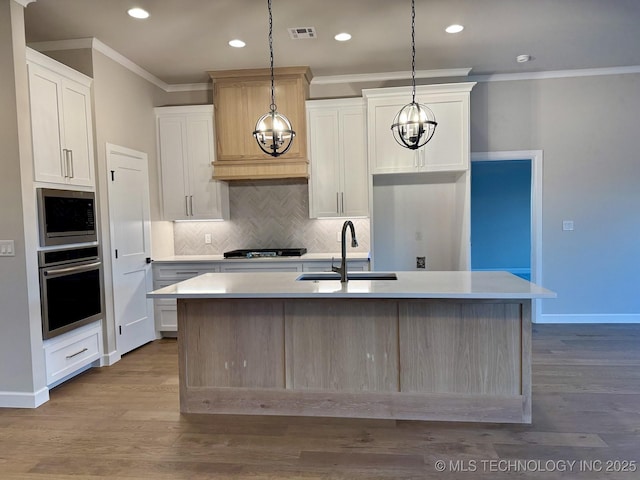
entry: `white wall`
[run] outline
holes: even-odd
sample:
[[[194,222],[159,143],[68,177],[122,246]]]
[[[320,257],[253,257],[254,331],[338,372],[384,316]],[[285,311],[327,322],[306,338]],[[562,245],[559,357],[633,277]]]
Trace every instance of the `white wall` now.
[[[15,256],[0,258],[0,360],[0,406],[34,407],[48,399],[44,370],[37,277],[35,195],[32,182],[30,132],[23,7],[10,0],[0,0],[0,85],[4,87],[0,91],[0,144],[2,148],[2,174],[0,178],[0,239],[15,241]]]
[[[558,292],[558,299],[542,301],[542,321],[580,322],[599,321],[640,321],[640,293],[638,289],[637,271],[640,266],[640,196],[640,146],[637,121],[640,110],[640,74],[479,83],[471,93],[471,132],[472,152],[539,149],[544,151],[543,182],[543,286]],[[574,220],[575,231],[562,231],[562,220]]]

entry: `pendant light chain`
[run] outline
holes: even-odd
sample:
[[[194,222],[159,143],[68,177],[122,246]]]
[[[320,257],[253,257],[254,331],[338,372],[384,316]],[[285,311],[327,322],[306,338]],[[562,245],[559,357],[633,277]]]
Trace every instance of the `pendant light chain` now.
[[[252,133],[261,151],[273,157],[277,157],[288,152],[291,147],[296,134],[292,127],[291,123],[287,117],[281,113],[277,113],[277,107],[275,101],[275,85],[274,62],[273,35],[272,0],[268,0],[268,41],[270,57],[270,78],[271,88],[270,107],[269,112],[263,115],[257,120],[255,128]]]
[[[412,103],[415,103],[415,94],[416,90],[415,83],[415,55],[416,51],[415,46],[415,0],[412,0],[411,3],[412,9],[411,26],[412,50]]]
[[[420,148],[430,141],[434,134],[437,124],[434,113],[426,106],[416,102],[416,77],[415,73],[416,67],[415,24],[415,0],[411,0],[411,47],[412,51],[411,72],[411,91],[412,99],[410,103],[401,108],[394,118],[391,126],[391,130],[395,140],[401,146],[413,150]]]
[[[269,39],[270,61],[271,85],[271,101],[270,110],[273,112],[277,111],[277,107],[275,103],[274,78],[274,64],[273,47],[272,32],[273,28],[272,13],[272,1],[268,0],[269,24]]]

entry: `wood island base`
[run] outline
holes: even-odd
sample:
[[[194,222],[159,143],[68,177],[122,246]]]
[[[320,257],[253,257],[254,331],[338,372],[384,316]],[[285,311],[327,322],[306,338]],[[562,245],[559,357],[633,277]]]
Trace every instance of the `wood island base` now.
[[[178,298],[180,407],[182,413],[315,416],[482,422],[531,423],[531,300],[437,299],[346,299],[218,298],[200,299]]]

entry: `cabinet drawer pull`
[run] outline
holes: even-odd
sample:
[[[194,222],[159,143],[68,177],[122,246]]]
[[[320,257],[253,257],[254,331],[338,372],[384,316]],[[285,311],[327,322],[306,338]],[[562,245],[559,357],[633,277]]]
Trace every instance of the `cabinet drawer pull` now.
[[[66,356],[66,359],[70,359],[83,353],[89,350],[88,349],[86,346],[85,348],[73,354],[69,355]]]
[[[189,216],[188,203],[188,196],[185,196],[185,212],[186,216]]]

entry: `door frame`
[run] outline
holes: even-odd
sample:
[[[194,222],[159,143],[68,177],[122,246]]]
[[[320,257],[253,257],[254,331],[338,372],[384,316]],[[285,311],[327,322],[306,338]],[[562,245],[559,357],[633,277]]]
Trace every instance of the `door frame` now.
[[[529,160],[531,165],[531,255],[530,259],[531,271],[531,282],[538,284],[542,284],[542,193],[543,171],[543,150],[524,150],[522,151],[502,151],[480,152],[471,152],[471,162],[478,161],[497,161],[520,160]],[[534,323],[538,323],[541,313],[541,300],[534,300],[532,303],[532,319]]]

